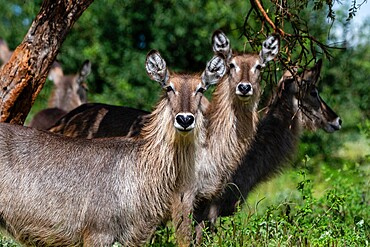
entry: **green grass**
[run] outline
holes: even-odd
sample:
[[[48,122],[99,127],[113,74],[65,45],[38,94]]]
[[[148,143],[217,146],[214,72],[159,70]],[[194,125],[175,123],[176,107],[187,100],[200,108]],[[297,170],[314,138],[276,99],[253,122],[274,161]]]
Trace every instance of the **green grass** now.
[[[262,185],[250,195],[248,201],[235,216],[218,219],[217,232],[213,234],[205,233],[203,246],[339,246],[369,246],[370,232],[370,186],[369,175],[370,165],[362,166],[358,164],[349,162],[339,169],[333,169],[329,167],[322,167],[322,177],[317,179],[322,183],[317,183],[315,174],[308,174],[306,169],[293,170]],[[173,235],[163,234],[167,230],[161,229],[156,235],[156,242],[153,246],[174,246],[175,241]]]

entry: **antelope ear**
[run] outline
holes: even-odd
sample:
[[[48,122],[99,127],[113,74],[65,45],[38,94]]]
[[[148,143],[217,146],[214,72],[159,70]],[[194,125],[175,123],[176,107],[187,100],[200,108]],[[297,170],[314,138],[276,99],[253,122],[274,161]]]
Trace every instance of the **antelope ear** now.
[[[262,44],[262,48],[259,55],[260,55],[261,64],[260,65],[262,68],[265,67],[268,62],[274,59],[277,55],[279,51],[280,47],[280,37],[277,35],[270,35]]]
[[[81,68],[79,74],[80,72],[80,75],[85,77],[91,73],[91,62],[89,60],[85,60]]]
[[[215,55],[216,54],[221,54],[228,60],[230,59],[232,55],[232,51],[229,39],[227,37],[221,30],[217,30],[213,33],[212,38],[212,47]]]
[[[59,62],[55,61],[54,61],[49,71],[48,78],[49,80],[53,81],[54,85],[56,85],[61,82],[58,80],[56,80],[64,75],[64,74],[61,66]]]
[[[319,79],[320,74],[322,65],[322,59],[319,59],[312,69],[307,70],[303,71],[302,76],[303,80],[309,82],[311,83],[309,84],[316,84]]]
[[[79,76],[77,80],[78,84],[82,84],[86,79],[89,74],[91,73],[91,62],[89,60],[85,60],[79,72]]]
[[[156,81],[160,83],[160,84],[163,88],[166,87],[169,77],[169,73],[167,69],[165,60],[161,57],[160,53],[156,50],[151,50],[147,55],[146,59],[146,63],[145,65],[147,73],[151,79]]]
[[[202,74],[201,77],[202,83],[206,90],[209,86],[218,83],[226,73],[227,69],[227,68],[224,56],[216,55],[207,63],[206,68]]]

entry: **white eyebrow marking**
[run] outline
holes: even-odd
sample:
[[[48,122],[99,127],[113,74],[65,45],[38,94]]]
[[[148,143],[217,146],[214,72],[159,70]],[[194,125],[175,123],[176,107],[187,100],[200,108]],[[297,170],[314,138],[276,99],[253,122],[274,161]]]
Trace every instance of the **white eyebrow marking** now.
[[[262,66],[258,60],[254,63],[256,64],[253,66],[252,67],[250,71],[254,74],[255,74],[256,70],[258,65]]]
[[[240,68],[235,61],[235,59],[232,59],[230,63],[234,64],[235,68],[235,71],[238,73],[241,69]]]
[[[171,81],[169,84],[169,85],[172,89],[177,96],[179,94],[174,85]]]

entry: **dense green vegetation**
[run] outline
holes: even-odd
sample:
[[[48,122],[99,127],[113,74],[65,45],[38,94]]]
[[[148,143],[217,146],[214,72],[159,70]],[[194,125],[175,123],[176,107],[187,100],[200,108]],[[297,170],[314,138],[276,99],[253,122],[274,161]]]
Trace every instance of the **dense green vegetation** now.
[[[333,26],[326,20],[327,8],[315,11],[310,4],[299,9],[312,35],[323,43],[345,49],[330,49],[331,57],[315,54],[324,59],[320,84],[321,97],[343,118],[343,128],[332,135],[320,131],[303,134],[297,157],[285,173],[258,187],[235,216],[220,219],[217,234],[206,234],[204,246],[369,246],[370,232],[370,159],[370,97],[369,93],[370,57],[370,20],[356,26],[346,20],[350,6],[344,6],[335,12],[336,19]],[[66,74],[75,72],[85,59],[90,59],[93,65],[91,74],[88,79],[90,102],[101,102],[118,105],[125,105],[150,110],[158,99],[159,87],[147,77],[144,68],[145,57],[150,48],[159,50],[172,70],[194,72],[203,70],[207,60],[211,57],[211,33],[220,27],[229,37],[236,51],[253,51],[244,35],[244,20],[250,6],[248,1],[170,1],[125,1],[109,0],[94,2],[79,19],[65,41],[58,56]],[[41,1],[17,1],[0,1],[0,7],[3,13],[0,19],[0,34],[13,50],[22,40],[39,8]],[[175,246],[173,231],[170,225],[159,230],[151,242],[151,246]],[[29,117],[45,107],[52,85],[47,81],[32,110]],[[0,242],[1,246],[17,246],[14,242],[4,237]],[[249,25],[258,27],[259,23],[250,18]],[[268,97],[269,91],[267,86],[263,97]]]

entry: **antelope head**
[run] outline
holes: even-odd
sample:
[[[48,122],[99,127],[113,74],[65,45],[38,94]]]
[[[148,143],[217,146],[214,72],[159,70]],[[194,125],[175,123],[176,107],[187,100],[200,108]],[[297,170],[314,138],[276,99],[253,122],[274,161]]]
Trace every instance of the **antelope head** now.
[[[318,91],[317,84],[320,74],[322,63],[321,58],[311,69],[307,69],[298,75],[292,76],[291,72],[287,71],[282,78],[280,84],[285,81],[284,87],[291,83],[290,89],[295,96],[296,100],[295,104],[298,111],[300,111],[300,120],[303,126],[307,129],[314,130],[320,128],[329,133],[339,130],[341,128],[342,120],[338,116],[325,102],[320,96]]]
[[[279,49],[279,36],[269,36],[262,44],[262,48],[259,54],[250,54],[246,53],[242,54],[233,54],[230,44],[230,41],[222,31],[218,30],[214,32],[212,39],[212,43],[214,54],[221,54],[226,58],[227,64],[230,70],[229,75],[229,80],[230,86],[240,100],[245,103],[253,102],[258,103],[261,91],[260,86],[261,72],[268,62],[272,60],[277,56]]]
[[[167,69],[166,63],[158,51],[153,50],[148,53],[146,60],[146,70],[150,78],[158,82],[162,88],[166,91],[168,102],[172,111],[172,116],[174,120],[174,126],[179,133],[186,135],[194,129],[196,116],[198,109],[201,109],[202,99],[204,91],[209,87],[209,85],[217,83],[222,77],[226,71],[226,65],[223,58],[219,56],[215,56],[208,62],[205,70],[201,76],[197,75],[179,74],[171,72]]]
[[[64,110],[69,111],[82,104],[87,102],[87,86],[85,82],[86,78],[90,74],[91,70],[91,62],[88,60],[86,60],[77,74],[71,75],[64,75],[62,68],[58,62],[54,62],[49,72],[48,78],[53,82],[55,86],[53,90],[52,95],[49,101],[49,107],[57,107]]]

